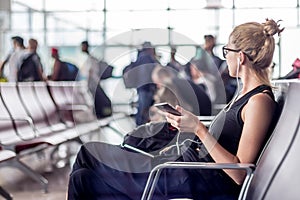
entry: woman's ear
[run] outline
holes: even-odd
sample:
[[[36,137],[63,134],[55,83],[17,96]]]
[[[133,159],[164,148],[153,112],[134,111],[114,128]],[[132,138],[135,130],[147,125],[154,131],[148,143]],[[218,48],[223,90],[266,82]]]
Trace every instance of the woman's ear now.
[[[245,60],[245,54],[242,52],[239,53],[239,58],[240,64],[243,64]]]

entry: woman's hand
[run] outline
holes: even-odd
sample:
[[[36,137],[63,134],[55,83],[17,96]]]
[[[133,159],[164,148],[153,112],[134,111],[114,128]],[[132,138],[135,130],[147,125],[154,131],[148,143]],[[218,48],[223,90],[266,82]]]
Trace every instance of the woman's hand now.
[[[185,110],[181,107],[177,105],[176,108],[182,115],[183,116],[178,116],[168,113],[165,114],[167,120],[171,125],[179,130],[179,131],[184,132],[192,132],[196,134],[199,132],[203,130],[205,130],[207,131],[205,126],[199,121],[198,117],[193,114],[192,113]]]

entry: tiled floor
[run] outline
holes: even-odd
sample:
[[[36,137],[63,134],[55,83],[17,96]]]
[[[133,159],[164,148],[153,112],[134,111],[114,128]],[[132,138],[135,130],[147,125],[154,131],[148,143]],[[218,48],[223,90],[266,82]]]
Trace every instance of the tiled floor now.
[[[46,193],[42,190],[41,185],[36,182],[29,179],[23,180],[8,188],[6,188],[13,196],[13,200],[62,200],[66,199],[66,195],[68,179],[68,175],[70,171],[70,168],[71,167],[67,166],[63,168],[56,169],[51,173],[44,173],[43,175],[47,178],[49,182],[48,193]]]
[[[68,182],[68,177],[71,168],[69,164],[65,166],[60,168],[56,168],[51,172],[42,172],[47,170],[43,165],[41,173],[48,179],[49,183],[48,189],[49,191],[48,193],[44,193],[42,188],[40,184],[32,180],[25,176],[21,173],[16,170],[10,169],[1,169],[2,173],[0,173],[0,179],[4,177],[6,178],[8,183],[2,186],[13,195],[13,200],[63,200],[66,198],[66,194]],[[116,144],[120,144],[122,140],[122,136],[126,133],[134,128],[134,122],[132,118],[125,118],[127,119],[117,120],[111,125],[120,132],[118,133],[109,128],[103,128],[100,133],[89,137],[83,139],[87,141],[93,140],[106,142]],[[72,148],[78,150],[79,146],[80,145],[72,144]],[[10,174],[11,177],[6,177],[9,175],[2,175],[3,173]],[[35,161],[37,160],[34,156]],[[3,199],[1,196],[0,200]]]

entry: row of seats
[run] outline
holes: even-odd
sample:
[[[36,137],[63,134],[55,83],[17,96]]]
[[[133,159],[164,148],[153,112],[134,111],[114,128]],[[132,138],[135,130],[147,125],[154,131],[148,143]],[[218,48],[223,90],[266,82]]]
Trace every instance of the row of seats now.
[[[57,146],[69,141],[76,141],[80,142],[80,136],[96,131],[107,123],[97,120],[93,112],[93,102],[91,96],[87,91],[85,84],[78,82],[36,82],[32,83],[0,83],[0,166],[9,166],[16,167],[24,172],[32,178],[40,182],[46,191],[48,182],[45,178],[20,161],[20,157],[32,153],[37,152],[51,146]],[[250,164],[239,165],[233,164],[182,163],[166,163],[156,168],[149,177],[149,182],[145,190],[143,199],[151,199],[151,195],[155,187],[155,176],[159,177],[160,171],[167,167],[209,168],[218,169],[222,168],[241,169],[248,171],[248,178],[245,180],[243,189],[240,196],[241,199],[273,199],[274,196],[285,195],[281,198],[292,199],[300,195],[297,189],[300,184],[297,169],[300,162],[297,156],[298,149],[300,151],[299,128],[300,112],[298,102],[300,98],[300,80],[293,80],[288,82],[282,81],[276,83],[275,94],[280,97],[284,97],[284,103],[282,114],[271,138],[256,165]],[[4,189],[0,187],[0,193],[7,199],[11,199],[10,195]],[[282,193],[280,188],[284,188],[288,193]]]
[[[260,199],[299,199],[300,193],[300,180],[299,173],[300,159],[299,155],[300,147],[300,108],[299,104],[300,96],[300,80],[295,79],[293,80],[284,80],[273,82],[276,86],[274,90],[277,97],[277,101],[283,102],[282,112],[278,122],[270,138],[260,156],[259,161],[255,164],[235,164],[229,163],[225,164],[219,163],[178,162],[169,162],[159,165],[152,170],[149,176],[142,198],[144,200],[150,200],[156,187],[156,184],[162,171],[167,168],[178,168],[201,169],[211,170],[222,169],[230,169],[245,170],[247,175],[240,193],[239,199],[255,200]],[[217,197],[215,199],[223,199]]]
[[[93,99],[87,89],[85,82],[21,82],[17,83],[0,83],[0,165],[5,166],[16,167],[35,180],[41,183],[46,193],[48,184],[47,179],[20,160],[21,157],[29,154],[38,152],[51,146],[57,147],[61,144],[71,141],[76,141],[82,144],[81,136],[91,133],[98,132],[103,123],[98,120],[94,114],[93,109]],[[0,186],[0,194],[9,200],[11,196]]]

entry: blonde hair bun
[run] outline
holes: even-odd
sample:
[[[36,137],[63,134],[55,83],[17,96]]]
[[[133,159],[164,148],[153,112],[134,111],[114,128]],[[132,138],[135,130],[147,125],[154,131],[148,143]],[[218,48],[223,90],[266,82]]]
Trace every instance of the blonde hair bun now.
[[[278,20],[276,23],[273,19],[268,20],[270,19],[267,18],[265,23],[263,23],[264,28],[263,30],[265,35],[268,36],[272,36],[276,34],[277,33],[279,37],[280,33],[284,30],[284,28],[280,29],[280,25],[278,23],[282,20]]]

